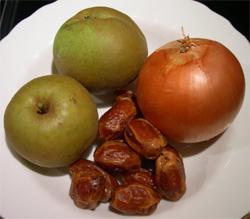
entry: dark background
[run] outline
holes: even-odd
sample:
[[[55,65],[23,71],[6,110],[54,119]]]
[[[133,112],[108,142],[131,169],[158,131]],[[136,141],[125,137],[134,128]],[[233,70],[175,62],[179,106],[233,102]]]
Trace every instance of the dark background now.
[[[34,12],[41,7],[47,4],[54,2],[55,0],[22,0],[0,0],[1,2],[0,30],[0,40],[7,35],[16,24],[33,13]],[[217,13],[221,15],[231,22],[231,24],[249,40],[249,9],[250,11],[249,4],[249,0],[243,0],[235,1],[231,0],[227,1],[205,0],[203,1],[198,1],[207,6],[212,10]],[[68,0],[73,1],[75,0]]]

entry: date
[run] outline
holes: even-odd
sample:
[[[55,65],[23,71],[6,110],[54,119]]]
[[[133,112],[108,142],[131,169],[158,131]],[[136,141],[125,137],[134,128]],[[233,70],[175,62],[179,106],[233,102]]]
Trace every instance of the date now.
[[[114,191],[115,187],[118,186],[118,183],[114,177],[93,162],[86,159],[81,159],[74,163],[69,166],[69,170],[72,176],[71,188],[70,189],[70,194],[74,201],[75,201],[76,205],[82,208],[87,208],[92,209],[100,202],[106,202],[110,200]],[[90,188],[94,188],[90,191],[95,192],[89,196],[89,204],[88,202],[88,198],[82,197],[82,195],[85,196],[83,192],[88,192]],[[100,184],[97,187],[97,182]],[[97,199],[94,201],[94,197]],[[104,187],[101,185],[104,184]],[[83,185],[86,184],[86,186]],[[86,189],[86,191],[83,190]]]
[[[86,159],[81,159],[69,166],[69,170],[72,176],[70,191],[70,195],[78,207],[85,209],[94,209],[98,206],[100,202],[110,202],[110,207],[115,210],[121,213],[131,215],[151,215],[156,209],[159,203],[163,197],[172,201],[177,201],[186,193],[186,177],[184,165],[181,154],[168,144],[167,140],[157,128],[153,126],[150,122],[143,118],[138,106],[135,93],[129,90],[118,90],[114,93],[113,100],[113,106],[100,118],[99,123],[98,138],[104,142],[98,146],[94,152],[94,162]],[[113,175],[120,176],[122,183],[119,185]]]
[[[167,140],[166,139],[161,133],[161,132],[145,119],[141,118],[137,118],[128,123],[124,134],[126,142],[138,153],[144,157],[148,159],[155,159],[159,156],[163,149],[167,144]]]
[[[168,199],[173,201],[177,201],[183,196],[186,191],[186,178],[184,165],[182,157],[180,153],[175,150],[172,146],[168,145],[163,151],[161,155],[156,159],[155,166],[155,182],[159,191],[160,191],[162,195]]]
[[[120,185],[115,189],[114,195],[110,203],[110,206],[119,212],[126,214],[135,215],[149,215],[153,213],[156,209],[158,204],[162,198],[159,192],[141,183],[137,182],[132,182],[134,183],[131,183]]]
[[[126,126],[128,122],[129,122],[137,116],[138,111],[135,103],[127,99],[124,99],[119,102],[112,107],[106,112],[103,114],[99,121],[99,127],[98,138],[104,141],[115,139],[123,135]]]
[[[86,209],[90,209],[91,210],[96,208],[98,204],[102,199],[103,195],[105,191],[105,178],[99,175],[95,172],[85,171],[79,171],[72,177],[72,181],[70,189],[70,195],[73,199],[76,205],[80,208]]]
[[[155,176],[153,172],[149,170],[144,168],[140,168],[139,170],[130,172],[122,173],[120,175],[121,178],[124,183],[140,182],[141,183],[145,185],[154,189],[156,189],[157,188],[155,182]]]
[[[94,159],[97,164],[103,168],[110,171],[127,171],[136,170],[140,169],[142,159],[140,155],[139,155],[125,143],[118,140],[108,140],[110,141],[105,141],[104,143],[97,147],[94,153]]]

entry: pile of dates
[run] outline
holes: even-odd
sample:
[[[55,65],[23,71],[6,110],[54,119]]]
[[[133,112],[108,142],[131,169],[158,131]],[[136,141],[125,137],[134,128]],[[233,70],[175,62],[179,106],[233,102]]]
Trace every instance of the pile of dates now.
[[[100,202],[110,202],[111,209],[125,214],[136,215],[150,215],[155,211],[159,202],[164,198],[173,201],[178,201],[184,194],[186,190],[186,179],[184,166],[182,156],[172,146],[168,145],[166,139],[159,130],[141,116],[137,103],[135,94],[129,90],[119,90],[115,92],[113,99],[113,106],[99,119],[99,129],[98,138],[104,142],[97,147],[94,153],[94,162],[85,159],[81,159],[71,165],[69,169],[72,176],[70,191],[71,196],[77,206],[84,209],[95,209]],[[154,168],[148,168],[146,163],[152,163]]]

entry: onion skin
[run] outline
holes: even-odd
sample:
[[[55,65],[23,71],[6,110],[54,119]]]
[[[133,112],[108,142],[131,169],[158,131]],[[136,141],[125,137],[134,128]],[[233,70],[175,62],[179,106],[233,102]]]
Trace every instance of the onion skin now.
[[[136,86],[136,92],[138,104],[143,116],[164,134],[167,138],[177,142],[186,143],[195,143],[208,140],[218,135],[227,129],[233,121],[239,112],[243,102],[245,90],[245,81],[243,71],[239,62],[232,52],[223,45],[218,42],[206,39],[196,38],[188,39],[190,44],[186,49],[187,51],[183,52],[183,45],[186,45],[185,40],[177,40],[166,44],[151,54],[144,63],[139,74]]]

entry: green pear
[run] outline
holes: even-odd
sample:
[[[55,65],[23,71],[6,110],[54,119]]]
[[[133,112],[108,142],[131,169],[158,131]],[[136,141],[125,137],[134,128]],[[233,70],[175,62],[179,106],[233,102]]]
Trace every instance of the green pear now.
[[[51,168],[65,166],[79,159],[88,147],[92,144],[96,137],[98,126],[98,114],[96,106],[89,92],[76,80],[68,76],[60,75],[48,75],[33,79],[18,90],[7,106],[4,116],[4,126],[7,140],[17,153],[29,161],[39,166]]]
[[[126,86],[134,80],[138,75],[140,69],[148,54],[147,43],[145,37],[140,29],[137,25],[130,17],[123,13],[114,9],[106,7],[93,7],[81,11],[66,21],[59,29],[55,37],[53,47],[53,54],[55,66],[60,74],[68,75],[76,79],[80,82],[90,91],[96,94],[106,93],[112,90]]]

